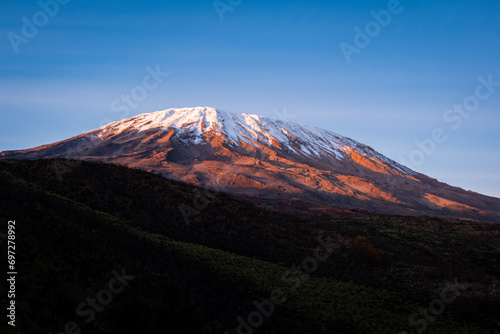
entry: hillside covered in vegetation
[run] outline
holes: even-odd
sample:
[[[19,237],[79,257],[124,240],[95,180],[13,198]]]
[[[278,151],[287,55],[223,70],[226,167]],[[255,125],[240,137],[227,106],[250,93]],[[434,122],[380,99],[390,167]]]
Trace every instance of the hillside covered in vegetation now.
[[[0,165],[0,233],[5,233],[7,221],[16,220],[18,277],[17,326],[1,333],[56,333],[80,329],[84,333],[232,333],[412,333],[499,333],[500,295],[497,289],[500,272],[500,225],[425,217],[388,216],[357,210],[330,209],[329,213],[300,214],[268,209],[218,193],[204,190],[168,180],[146,172],[108,164],[57,160],[11,161],[1,160]],[[1,292],[3,297],[7,289],[2,276]]]

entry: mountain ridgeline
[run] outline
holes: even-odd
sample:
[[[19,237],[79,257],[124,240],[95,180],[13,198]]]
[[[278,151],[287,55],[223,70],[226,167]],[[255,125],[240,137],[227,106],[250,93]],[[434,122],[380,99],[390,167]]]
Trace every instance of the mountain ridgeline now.
[[[21,333],[66,333],[68,327],[86,333],[199,333],[208,334],[241,333],[326,334],[421,333],[499,333],[500,293],[497,288],[500,271],[499,259],[500,225],[422,216],[416,217],[379,214],[355,209],[341,209],[305,214],[285,212],[240,200],[221,192],[209,191],[143,171],[116,165],[76,160],[41,159],[37,160],[0,160],[0,221],[2,229],[8,220],[16,220],[17,261],[22,268],[16,282],[17,330]],[[127,278],[126,285],[105,298],[109,283],[120,274]],[[187,220],[181,209],[185,206],[194,208]],[[9,333],[5,322],[1,322],[0,331]],[[2,282],[0,292],[4,294],[8,287]],[[7,244],[0,243],[3,254]],[[443,309],[436,310],[436,305],[444,305]],[[7,307],[2,299],[0,306]]]
[[[399,164],[365,145],[335,133],[321,129],[256,115],[235,114],[206,107],[171,109],[141,115],[108,124],[100,128],[60,142],[31,149],[0,152],[0,158],[9,159],[65,158],[113,163],[142,169],[175,180],[206,188],[215,189],[239,197],[274,206],[323,211],[333,207],[358,208],[382,213],[410,215],[429,215],[471,219],[488,222],[500,222],[500,199],[483,195],[447,185]]]

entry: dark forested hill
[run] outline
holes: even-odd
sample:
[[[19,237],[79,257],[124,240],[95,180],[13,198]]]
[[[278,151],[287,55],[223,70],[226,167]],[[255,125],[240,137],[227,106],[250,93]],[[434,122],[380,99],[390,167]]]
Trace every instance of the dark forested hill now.
[[[424,329],[430,333],[489,333],[499,327],[500,295],[496,288],[500,274],[500,225],[424,217],[389,216],[356,210],[333,209],[327,214],[308,215],[271,210],[234,199],[224,194],[206,191],[141,171],[113,165],[63,160],[36,160],[32,161],[0,161],[0,233],[5,233],[7,221],[16,219],[18,264],[17,329],[24,333],[56,333],[80,329],[85,333],[232,333],[290,333],[412,333]],[[283,292],[283,303],[275,303],[269,317],[249,319],[259,303],[268,299],[277,288]],[[445,281],[454,282],[458,293],[452,298],[444,298]],[[436,305],[444,305],[443,314],[419,314],[419,308],[434,312]],[[325,258],[311,267],[311,258]]]

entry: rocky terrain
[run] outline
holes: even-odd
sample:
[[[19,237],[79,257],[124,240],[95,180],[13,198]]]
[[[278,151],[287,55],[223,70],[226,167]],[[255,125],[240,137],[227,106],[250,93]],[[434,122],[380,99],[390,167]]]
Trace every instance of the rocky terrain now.
[[[443,216],[493,222],[500,222],[500,199],[479,194],[448,185],[399,164],[363,144],[329,131],[256,115],[240,115],[205,107],[172,109],[140,115],[113,123],[67,140],[27,150],[1,152],[0,158],[21,159],[54,158],[66,158],[105,162],[135,167],[161,175],[167,178],[211,189],[215,189],[243,198],[251,199],[267,205],[325,211],[332,207],[357,208],[392,214]]]

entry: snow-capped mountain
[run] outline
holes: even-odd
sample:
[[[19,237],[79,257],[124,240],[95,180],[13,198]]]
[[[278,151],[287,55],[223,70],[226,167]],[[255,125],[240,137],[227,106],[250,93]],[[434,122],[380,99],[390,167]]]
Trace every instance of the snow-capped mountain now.
[[[485,196],[446,185],[399,164],[365,145],[327,130],[256,115],[237,114],[206,107],[171,109],[141,115],[115,122],[68,140],[27,150],[2,152],[0,158],[30,159],[59,157],[103,161],[141,168],[174,179],[269,203],[284,205],[298,205],[324,209],[329,206],[353,207],[390,213],[446,215],[496,221],[500,218],[500,199]]]
[[[288,154],[294,154],[300,157],[315,159],[326,159],[331,158],[339,160],[347,159],[353,150],[364,157],[369,157],[403,173],[412,174],[411,170],[389,159],[372,149],[353,140],[319,128],[302,125],[257,115],[237,114],[206,107],[199,107],[195,108],[171,109],[140,115],[124,120],[112,123],[101,128],[96,138],[104,138],[109,134],[116,135],[131,130],[141,132],[156,129],[168,130],[175,129],[178,137],[182,137],[184,142],[191,145],[208,144],[207,137],[219,136],[230,147],[248,145],[258,149],[262,146],[273,147]]]

